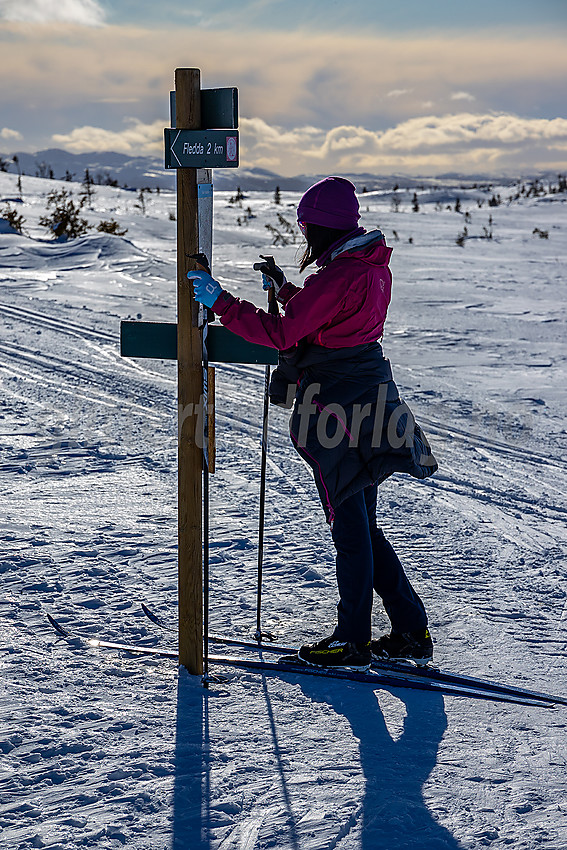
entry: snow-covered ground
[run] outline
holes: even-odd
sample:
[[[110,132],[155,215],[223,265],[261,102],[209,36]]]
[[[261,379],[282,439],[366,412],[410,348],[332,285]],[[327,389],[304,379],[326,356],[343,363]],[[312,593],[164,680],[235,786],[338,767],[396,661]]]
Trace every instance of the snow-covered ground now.
[[[174,645],[175,636],[150,624],[139,606],[144,601],[174,626],[176,615],[176,371],[174,362],[124,360],[118,352],[119,319],[175,321],[175,203],[173,194],[147,195],[144,216],[133,193],[99,186],[87,217],[93,224],[112,216],[129,230],[124,238],[94,233],[63,244],[53,243],[38,225],[49,189],[78,187],[24,176],[23,203],[14,203],[30,235],[0,234],[0,485],[3,507],[0,517],[0,667],[0,847],[17,850],[95,848],[230,850],[432,850],[481,847],[556,850],[567,847],[567,710],[501,704],[399,689],[374,691],[363,684],[228,671],[229,680],[208,690],[172,662],[85,648],[58,639],[45,618],[49,612],[88,635],[158,646]],[[425,483],[397,475],[381,486],[380,519],[428,607],[439,666],[567,694],[566,516],[567,382],[566,319],[567,199],[564,194],[505,203],[512,190],[497,187],[418,191],[420,211],[412,212],[410,191],[394,213],[389,193],[361,194],[362,224],[381,227],[393,247],[394,294],[383,344],[399,385],[433,444],[440,471]],[[262,367],[217,366],[217,471],[211,483],[211,630],[244,637],[254,631]],[[290,448],[285,411],[271,411],[263,625],[283,643],[323,637],[332,628],[336,598],[332,546],[310,475]],[[267,223],[280,228],[278,212],[292,223],[298,196],[284,193],[279,208],[270,193],[249,193],[241,209],[216,193],[214,273],[227,288],[262,305],[265,297],[251,268],[259,253],[272,253],[294,280],[298,245],[271,248]],[[0,174],[0,199],[18,198],[15,174]],[[374,612],[376,635],[388,625],[379,603]],[[487,207],[493,192],[502,194],[503,205]],[[455,241],[467,225],[469,237],[462,248]]]

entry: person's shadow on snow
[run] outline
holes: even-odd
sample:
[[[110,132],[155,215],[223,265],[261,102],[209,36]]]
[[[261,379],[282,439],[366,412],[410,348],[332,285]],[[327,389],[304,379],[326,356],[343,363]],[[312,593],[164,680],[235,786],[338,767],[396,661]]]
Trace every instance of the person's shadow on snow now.
[[[305,695],[315,702],[324,703],[346,718],[359,745],[361,767],[366,781],[365,794],[357,813],[353,812],[351,829],[360,821],[361,849],[368,850],[462,850],[462,846],[433,816],[423,799],[423,787],[436,764],[439,745],[448,724],[442,694],[401,689],[392,690],[399,703],[385,696],[383,712],[373,689],[362,685],[345,688],[338,681],[326,686],[319,680],[306,676],[300,678],[300,686]],[[392,735],[384,717],[389,715],[391,719]],[[401,724],[404,704],[406,716]]]
[[[352,812],[329,846],[338,846],[350,833],[357,834],[360,850],[462,850],[461,846],[446,828],[436,821],[423,798],[423,788],[437,761],[439,745],[447,726],[443,697],[439,693],[394,689],[395,701],[384,696],[381,707],[372,687],[291,674],[290,680],[297,683],[308,700],[328,707],[346,719],[358,744],[365,785],[364,795],[352,807]],[[208,850],[212,847],[209,776],[208,701],[211,695],[203,689],[200,680],[180,670],[178,681],[178,707],[176,733],[172,826],[172,850]],[[281,786],[281,803],[287,815],[287,848],[301,850],[304,836],[309,846],[313,846],[313,839],[303,835],[307,825],[297,821],[293,787],[285,755],[289,756],[290,746],[287,730],[275,716],[270,699],[270,676],[262,676],[257,687],[263,688],[275,762]],[[332,802],[336,794],[345,795],[344,782],[340,787],[326,789],[319,784],[320,797]],[[253,847],[275,846],[262,840]],[[291,737],[298,737],[295,729]]]

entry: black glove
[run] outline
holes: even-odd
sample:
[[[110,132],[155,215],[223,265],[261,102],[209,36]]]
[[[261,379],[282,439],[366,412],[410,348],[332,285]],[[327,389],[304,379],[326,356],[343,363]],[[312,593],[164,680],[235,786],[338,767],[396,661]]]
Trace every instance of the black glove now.
[[[255,263],[253,267],[255,271],[262,271],[263,289],[268,290],[274,288],[276,296],[282,287],[287,281],[284,273],[280,267],[276,265],[273,256],[268,256],[260,255],[263,261],[262,263]]]

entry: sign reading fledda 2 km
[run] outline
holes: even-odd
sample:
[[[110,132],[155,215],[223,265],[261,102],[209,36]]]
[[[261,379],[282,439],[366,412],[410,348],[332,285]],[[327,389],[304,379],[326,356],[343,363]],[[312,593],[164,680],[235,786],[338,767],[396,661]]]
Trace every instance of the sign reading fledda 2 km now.
[[[165,128],[165,168],[222,168],[239,167],[239,135],[238,130],[190,130]]]

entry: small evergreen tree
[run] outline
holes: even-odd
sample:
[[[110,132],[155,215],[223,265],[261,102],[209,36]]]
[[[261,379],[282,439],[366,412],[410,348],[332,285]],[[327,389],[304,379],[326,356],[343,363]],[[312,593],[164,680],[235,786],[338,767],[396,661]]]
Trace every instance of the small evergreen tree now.
[[[242,201],[246,198],[242,191],[240,187],[237,187],[237,191],[236,191],[235,195],[230,197],[228,203],[231,204],[238,204],[242,209]]]
[[[53,172],[49,165],[44,161],[36,163],[36,177],[44,179],[49,177],[53,180]]]
[[[47,197],[47,208],[50,212],[39,219],[40,226],[44,227],[52,233],[54,238],[62,241],[79,237],[85,234],[90,228],[88,221],[79,216],[85,201],[76,204],[70,192],[64,189],[50,192]]]
[[[281,204],[281,194],[279,186],[276,186],[274,193],[274,202],[277,206]]]
[[[395,195],[391,197],[391,204],[392,212],[394,213],[398,213],[401,205],[401,199]]]
[[[86,203],[90,209],[92,201],[95,195],[95,191],[93,187],[94,181],[90,173],[88,167],[85,171],[84,177],[82,183],[82,190],[80,194],[82,200],[81,207]]]
[[[419,204],[418,200],[417,193],[414,192],[412,199],[412,210],[415,212],[419,212]]]
[[[118,236],[124,236],[127,232],[127,228],[121,229],[119,223],[112,218],[109,220],[101,220],[96,229],[100,232]]]
[[[146,215],[146,211],[145,192],[149,190],[141,188],[138,194],[137,198],[137,202],[134,206],[138,209],[141,209],[142,215]]]
[[[13,161],[16,166],[18,173],[18,178],[17,185],[18,191],[22,196],[21,167],[20,169],[19,159],[17,155],[13,155]]]
[[[7,221],[11,228],[24,236],[24,231],[23,227],[25,220],[23,216],[21,215],[14,209],[8,206],[1,212],[1,218],[6,221]]]

